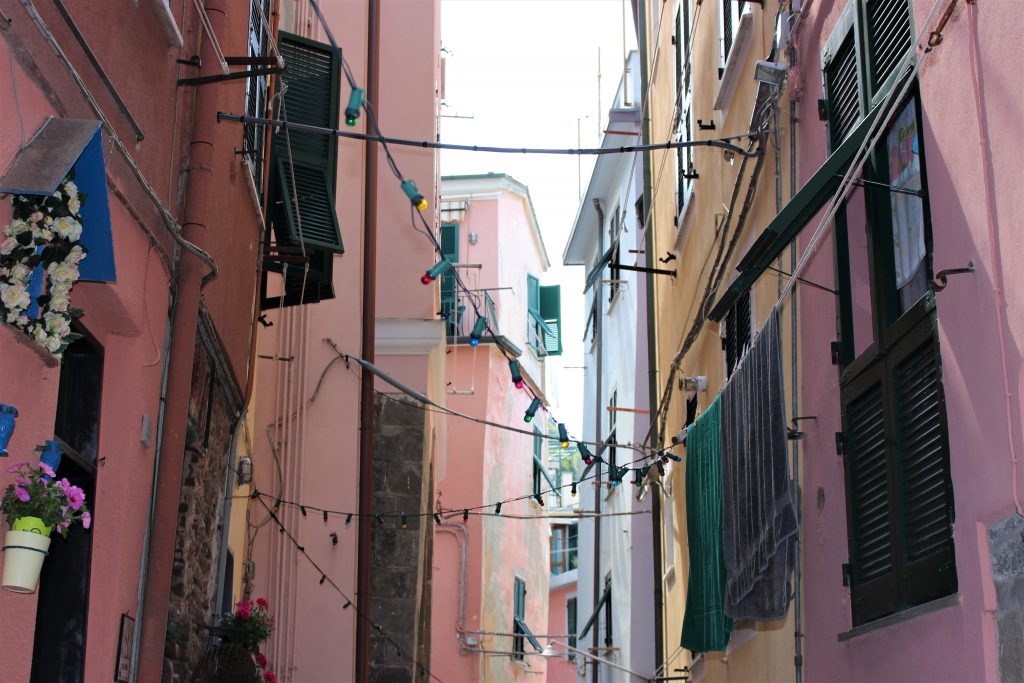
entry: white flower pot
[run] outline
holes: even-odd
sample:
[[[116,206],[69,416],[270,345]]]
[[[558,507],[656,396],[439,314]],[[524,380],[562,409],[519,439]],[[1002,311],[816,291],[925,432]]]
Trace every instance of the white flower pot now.
[[[51,540],[50,536],[32,532],[7,530],[3,548],[4,554],[2,580],[2,588],[9,591],[21,593],[33,593],[36,589],[44,559],[47,555]]]

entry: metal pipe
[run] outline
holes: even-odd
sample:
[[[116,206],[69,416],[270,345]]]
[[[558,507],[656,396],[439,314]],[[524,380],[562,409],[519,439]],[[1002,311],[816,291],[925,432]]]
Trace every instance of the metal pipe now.
[[[372,520],[374,488],[374,375],[364,370],[360,375],[360,422],[358,503],[360,516],[359,523],[357,566],[357,607],[360,614],[371,614],[373,529]],[[363,238],[362,321],[361,357],[371,364],[375,359],[375,320],[376,262],[378,143],[369,141],[366,146]],[[380,12],[380,0],[369,0],[367,26],[367,58],[366,96],[369,101],[377,101],[380,93],[380,60],[379,56]],[[368,683],[370,675],[370,625],[366,619],[356,619],[355,680],[359,683]]]
[[[468,649],[463,638],[463,634],[468,632],[464,628],[466,618],[468,595],[468,540],[467,526],[462,523],[443,522],[435,527],[437,531],[450,533],[455,536],[460,546],[461,562],[460,596],[459,619],[456,629],[456,639],[461,649]]]
[[[640,674],[621,665],[604,658],[595,655],[588,651],[580,649],[558,641],[550,641],[549,646],[557,645],[571,651],[590,659],[595,663],[593,668],[597,669],[597,663],[602,663],[610,667],[630,674],[644,681],[650,682],[652,680],[650,676]]]
[[[661,531],[662,525],[660,499],[659,495],[651,495],[652,555],[654,618],[654,670],[660,670],[664,659],[663,589],[661,568],[662,564]],[[645,278],[646,298],[646,310],[648,397],[650,410],[655,410],[658,401],[657,332],[658,328],[655,307],[655,270],[648,270]],[[647,4],[641,0],[637,5],[641,102],[645,103],[642,108],[641,141],[645,147],[651,144],[651,120],[648,106],[650,85]],[[643,211],[652,225],[644,226],[645,249],[644,260],[649,266],[650,255],[655,254],[654,207],[654,194],[652,180],[652,161],[650,148],[645,148],[642,159],[644,208],[650,207],[650,211]],[[648,430],[655,425],[656,416],[652,413]],[[656,434],[656,443],[661,443],[661,434]]]
[[[603,404],[602,395],[603,353],[602,322],[603,306],[600,288],[595,288],[593,293],[595,310],[594,321],[595,379],[595,429],[594,442],[601,441]],[[601,545],[601,491],[596,486],[593,490],[594,498],[594,539],[592,605],[597,606],[600,599]],[[603,243],[605,215],[598,198],[594,198],[593,202],[598,216],[598,247],[597,252],[599,256],[604,252]],[[595,479],[602,480],[602,459],[597,459]],[[596,662],[592,669],[592,683],[598,683],[598,667]],[[598,629],[593,628],[592,639],[594,647],[599,646]]]
[[[802,534],[802,514],[799,440],[792,440],[793,493],[797,519],[796,550],[796,561],[794,571],[794,653],[795,683],[803,683],[802,628],[802,596],[801,592]],[[791,301],[791,408],[793,417],[799,415],[798,350],[798,297],[794,296]],[[797,139],[796,134],[797,112],[796,101],[790,101],[789,129],[790,137],[790,170],[791,202],[797,190]],[[795,243],[791,248],[790,264],[791,272],[795,270],[797,263],[797,251]]]

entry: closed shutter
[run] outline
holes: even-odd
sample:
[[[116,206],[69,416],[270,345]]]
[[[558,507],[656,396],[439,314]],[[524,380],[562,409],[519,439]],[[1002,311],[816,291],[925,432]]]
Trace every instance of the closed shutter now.
[[[912,42],[910,10],[908,0],[865,0],[865,18],[867,29],[869,69],[872,93],[878,93],[886,81],[894,71],[910,47]]]
[[[860,117],[860,94],[854,35],[852,30],[825,68],[825,84],[828,107],[828,115],[831,149],[834,151],[855,127]]]
[[[528,311],[540,315],[540,305],[539,282],[537,278],[531,275],[528,275],[527,290],[527,301]]]
[[[521,660],[525,649],[524,636],[520,625],[525,620],[525,601],[526,589],[525,582],[517,576],[514,581],[514,604],[513,633],[518,635],[513,636],[513,652],[517,653],[514,657]]]
[[[957,588],[953,542],[954,506],[949,464],[948,432],[938,347],[933,329],[920,326],[898,342],[891,352],[897,448],[899,453],[899,481],[902,510],[902,528],[905,562],[903,571],[907,603],[914,605],[955,592]]]
[[[543,331],[543,344],[546,355],[561,355],[562,349],[560,291],[560,285],[540,286],[538,295],[539,301],[540,316],[547,325],[547,329]]]
[[[567,634],[569,635],[568,642],[569,646],[575,648],[577,644],[576,634],[578,626],[578,607],[577,598],[574,597],[567,600]],[[568,655],[568,660],[575,661],[575,655],[571,650]]]

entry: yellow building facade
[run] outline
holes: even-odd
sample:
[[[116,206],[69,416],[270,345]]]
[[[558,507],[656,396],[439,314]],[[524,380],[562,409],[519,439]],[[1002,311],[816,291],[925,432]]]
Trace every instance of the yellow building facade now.
[[[648,265],[676,270],[676,276],[652,275],[656,369],[652,382],[652,444],[668,446],[689,420],[710,406],[725,384],[729,369],[765,322],[784,284],[783,275],[764,277],[719,325],[707,316],[735,275],[737,262],[793,192],[788,94],[784,88],[754,80],[757,60],[785,62],[781,50],[775,49],[778,23],[788,18],[774,0],[761,3],[730,0],[647,0],[638,21],[649,87],[646,97],[646,142],[728,140],[729,146],[705,146],[649,152],[645,177],[649,216]],[[797,680],[795,606],[791,602],[785,621],[763,623],[736,622],[727,651],[695,654],[680,647],[689,569],[684,478],[686,461],[682,447],[683,462],[672,463],[659,489],[662,518],[662,676],[675,676],[688,667],[691,681],[724,682]],[[793,357],[796,317],[788,299],[781,309],[787,419],[795,415]],[[790,256],[787,252],[776,266],[789,273]]]

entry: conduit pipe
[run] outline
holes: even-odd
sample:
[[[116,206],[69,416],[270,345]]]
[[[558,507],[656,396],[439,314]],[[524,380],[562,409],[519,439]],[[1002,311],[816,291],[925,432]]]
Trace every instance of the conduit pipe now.
[[[467,607],[468,575],[468,539],[467,526],[461,523],[449,522],[443,522],[439,525],[435,525],[436,531],[449,533],[456,537],[460,550],[460,556],[461,570],[459,582],[459,617],[456,627],[456,637],[460,650],[469,650],[470,646],[465,641],[464,634],[467,633],[465,626]]]
[[[968,1],[969,37],[971,76],[978,130],[979,157],[983,166],[982,176],[984,191],[989,250],[993,279],[993,301],[996,312],[998,337],[1006,411],[1007,436],[1010,453],[1012,498],[1017,516],[1024,516],[1024,512],[1018,488],[1018,460],[1016,440],[1013,431],[1013,393],[1011,387],[1007,347],[1006,306],[997,213],[993,183],[993,170],[991,160],[991,148],[987,120],[982,97],[982,78],[978,61],[979,49],[977,38],[978,22],[976,3]]]
[[[213,264],[205,252],[187,249],[179,254],[176,277],[177,302],[174,308],[165,407],[165,420],[158,457],[152,529],[149,538],[142,617],[141,638],[138,660],[138,679],[146,683],[161,681],[177,523],[177,514],[180,498],[191,380],[198,323],[201,288],[216,271],[203,278],[201,263]],[[181,243],[190,245],[201,236],[212,216],[212,170],[216,156],[215,136],[218,95],[216,89],[200,88],[196,95],[188,178]],[[207,0],[206,5],[214,31],[223,31],[226,13],[226,0]],[[210,40],[205,40],[202,47],[203,64],[216,64],[215,55]]]

